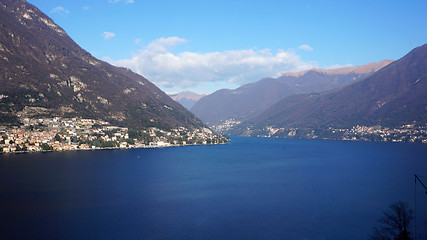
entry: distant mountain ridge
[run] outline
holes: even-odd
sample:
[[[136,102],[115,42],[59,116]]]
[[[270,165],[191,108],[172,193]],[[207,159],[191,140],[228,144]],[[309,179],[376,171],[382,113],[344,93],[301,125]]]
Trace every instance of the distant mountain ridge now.
[[[203,97],[207,95],[205,94],[199,94],[194,92],[188,91],[185,91],[181,92],[173,94],[168,94],[172,99],[178,102],[182,105],[187,109],[191,109],[192,105],[193,107],[195,103]]]
[[[292,72],[283,74],[282,76],[291,76],[296,77],[301,76],[305,74],[310,71],[314,71],[317,72],[331,75],[342,74],[352,74],[350,73],[359,74],[370,74],[391,63],[394,60],[383,60],[379,62],[369,63],[364,65],[358,66],[345,67],[329,69],[322,69],[314,68],[309,70],[298,72]]]
[[[171,128],[179,126],[191,128],[197,128],[205,125],[191,113],[179,104],[174,101],[153,84],[141,76],[134,73],[128,69],[116,67],[97,59],[77,45],[66,33],[62,28],[57,25],[47,16],[34,6],[23,0],[0,0],[0,122],[16,123],[19,116],[24,117],[53,116],[72,117],[77,116],[87,118],[106,120],[118,126]]]
[[[411,50],[408,54],[371,75],[365,79],[338,90],[316,94],[308,94],[294,95],[283,99],[258,116],[238,126],[234,132],[244,134],[248,128],[261,129],[270,126],[277,128],[326,128],[330,127],[341,128],[349,128],[356,125],[394,127],[415,122],[417,124],[427,124],[427,44]]]
[[[266,78],[253,83],[247,84],[234,90],[222,89],[200,99],[190,110],[197,116],[209,125],[215,125],[231,118],[241,121],[249,120],[266,110],[284,97],[296,94],[305,93],[319,92],[344,86],[360,80],[394,61],[388,60],[384,60],[376,63],[371,63],[361,66],[325,70],[317,69],[312,69],[307,71],[295,73],[286,73],[278,78]]]

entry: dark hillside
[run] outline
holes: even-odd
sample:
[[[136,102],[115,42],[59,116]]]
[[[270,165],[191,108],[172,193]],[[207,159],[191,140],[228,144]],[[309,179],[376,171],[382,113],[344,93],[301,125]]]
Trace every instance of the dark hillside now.
[[[252,126],[259,128],[270,126],[288,128],[310,128],[341,127],[346,128],[356,125],[381,125],[387,127],[393,127],[414,122],[421,124],[427,124],[427,44],[414,49],[405,56],[387,66],[363,80],[338,90],[319,94],[310,94],[287,97],[279,102],[263,113],[240,126],[241,132],[245,127]]]
[[[191,128],[196,128],[204,124],[179,104],[174,101],[152,83],[127,69],[116,67],[95,58],[89,53],[80,47],[58,26],[47,16],[34,6],[23,0],[0,0],[0,111],[2,122],[16,123],[17,117],[58,116],[68,117],[75,116],[106,120],[115,125],[141,127],[156,126],[162,128],[170,128],[178,126],[185,126]]]
[[[266,78],[250,84],[247,84],[234,90],[222,89],[202,98],[190,110],[208,124],[215,125],[231,118],[241,121],[248,120],[260,114],[285,97],[296,94],[319,92],[345,86],[358,81],[393,62],[389,60],[384,60],[379,62],[367,64],[360,66],[324,70],[320,69],[312,69],[307,71],[294,73],[287,73],[277,78]]]

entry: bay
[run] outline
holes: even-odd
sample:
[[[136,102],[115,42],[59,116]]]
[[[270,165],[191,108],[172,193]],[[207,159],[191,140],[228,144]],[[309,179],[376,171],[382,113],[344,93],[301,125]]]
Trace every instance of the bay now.
[[[419,184],[416,193],[414,187],[414,174],[427,175],[427,146],[422,144],[255,138],[233,137],[228,145],[198,146],[145,149],[83,151],[0,155],[0,197],[1,239],[368,239],[378,219],[390,204],[399,201],[405,201],[414,209],[415,192],[417,199],[417,230],[424,235],[427,228],[427,197]]]

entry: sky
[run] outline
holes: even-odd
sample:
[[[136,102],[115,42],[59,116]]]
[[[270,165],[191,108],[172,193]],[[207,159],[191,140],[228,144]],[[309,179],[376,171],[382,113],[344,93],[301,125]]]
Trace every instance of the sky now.
[[[361,65],[386,59],[397,60],[414,48],[427,43],[427,1],[423,0],[378,1],[312,0],[296,0],[292,1],[280,0],[247,1],[219,0],[214,1],[123,0],[27,0],[53,19],[78,44],[94,56],[117,66],[127,67],[148,79],[169,94],[186,90],[202,93],[210,93],[223,88],[233,89],[245,84],[257,81],[266,77],[277,77],[286,72],[303,71],[314,67],[321,68],[332,68]]]

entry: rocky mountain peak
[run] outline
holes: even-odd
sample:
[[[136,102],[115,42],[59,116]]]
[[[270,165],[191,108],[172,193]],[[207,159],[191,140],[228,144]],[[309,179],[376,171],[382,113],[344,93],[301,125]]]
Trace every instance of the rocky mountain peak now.
[[[54,116],[77,116],[89,118],[106,120],[116,125],[139,127],[155,126],[165,128],[180,126],[195,128],[203,126],[202,122],[149,81],[127,69],[115,67],[94,57],[79,46],[51,19],[34,6],[25,1],[0,0],[0,86],[0,115],[3,122],[17,123],[19,117],[27,116],[34,117],[45,115]]]

